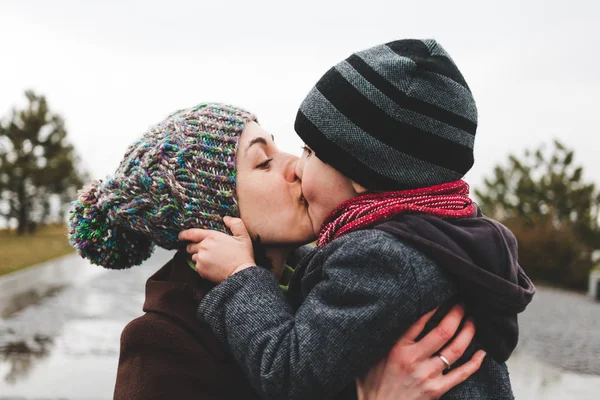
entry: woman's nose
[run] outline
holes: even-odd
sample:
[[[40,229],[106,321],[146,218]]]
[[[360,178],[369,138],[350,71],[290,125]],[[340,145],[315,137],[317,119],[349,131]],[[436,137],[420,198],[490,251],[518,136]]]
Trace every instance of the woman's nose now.
[[[286,165],[285,163],[286,167],[284,173],[285,177],[288,182],[292,183],[298,180],[299,178],[297,175],[297,169],[298,171],[297,165],[299,161],[299,158],[290,154],[288,154],[288,159]]]
[[[303,169],[304,165],[304,159],[302,158],[300,158],[296,161],[295,166],[295,176],[296,176],[298,180],[302,180]]]

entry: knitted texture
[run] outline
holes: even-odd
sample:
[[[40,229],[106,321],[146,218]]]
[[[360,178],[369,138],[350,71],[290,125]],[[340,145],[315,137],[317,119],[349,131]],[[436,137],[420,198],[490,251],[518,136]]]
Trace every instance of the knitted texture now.
[[[343,203],[334,210],[325,221],[321,229],[318,240],[318,246],[323,247],[335,239],[345,234],[381,223],[401,213],[416,213],[445,218],[458,218],[473,217],[475,209],[472,201],[469,197],[469,185],[461,180],[456,182],[421,189],[417,189],[398,192],[389,192],[370,194],[354,198]]]
[[[139,264],[150,256],[155,245],[168,249],[175,249],[184,246],[177,238],[180,231],[190,228],[200,228],[227,231],[222,219],[226,216],[239,216],[236,198],[236,154],[239,138],[247,122],[257,120],[253,115],[241,109],[221,104],[202,104],[195,107],[178,111],[151,128],[128,149],[116,172],[105,180],[96,180],[80,193],[71,210],[69,239],[80,255],[95,264],[114,269],[124,269]]]
[[[282,292],[272,274],[262,268],[248,268],[228,278],[209,291],[200,303],[197,315],[201,321],[208,323],[219,340],[224,342],[248,379],[262,399],[302,400],[350,398],[335,395],[348,384],[355,388],[355,379],[387,355],[398,339],[419,317],[435,308],[455,301],[460,289],[451,275],[423,253],[389,233],[371,229],[345,235],[305,257],[300,263],[290,285],[290,291],[301,296],[302,306],[297,309],[290,305],[289,297]],[[442,399],[476,400],[513,399],[507,367],[488,356],[474,375],[451,390]],[[452,366],[457,367],[470,358],[481,347],[478,341],[473,339],[461,360]],[[425,331],[439,323],[444,311],[433,316]],[[500,247],[492,256],[503,253]]]
[[[473,149],[477,123],[476,104],[466,81],[446,51],[435,40],[398,40],[353,54],[326,72],[302,103],[295,122],[295,131],[315,152],[320,159],[367,188],[377,190],[401,190],[432,186],[461,179],[474,163]]]

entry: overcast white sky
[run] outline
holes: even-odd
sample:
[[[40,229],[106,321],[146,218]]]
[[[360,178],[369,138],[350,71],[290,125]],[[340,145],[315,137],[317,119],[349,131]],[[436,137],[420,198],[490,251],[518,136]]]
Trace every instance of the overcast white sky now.
[[[447,49],[464,74],[477,100],[480,119],[476,140],[476,165],[466,178],[476,186],[510,152],[517,152],[557,137],[576,150],[576,160],[585,166],[587,178],[600,183],[598,156],[600,149],[599,112],[600,76],[600,2],[592,0],[417,1],[287,1],[119,0],[89,1],[64,0],[0,0],[0,115],[6,116],[13,105],[23,102],[23,90],[30,88],[46,95],[51,107],[66,119],[70,137],[93,176],[102,177],[114,171],[128,144],[173,110],[208,101],[220,101],[239,105],[256,113],[263,126],[274,134],[281,148],[298,154],[301,143],[293,132],[293,121],[300,102],[321,75],[352,52],[399,38],[435,38]]]

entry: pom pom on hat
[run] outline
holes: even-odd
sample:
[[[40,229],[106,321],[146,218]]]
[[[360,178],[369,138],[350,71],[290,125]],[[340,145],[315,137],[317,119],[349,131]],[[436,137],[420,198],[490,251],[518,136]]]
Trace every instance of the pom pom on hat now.
[[[94,264],[113,269],[123,269],[140,264],[150,256],[155,246],[167,249],[181,249],[186,245],[178,239],[178,232],[191,228],[199,228],[226,231],[223,216],[239,216],[236,195],[236,157],[239,138],[248,122],[256,121],[256,117],[243,109],[223,104],[208,103],[177,111],[151,128],[130,146],[114,174],[105,181],[95,181],[80,193],[71,210],[69,239],[80,255]]]
[[[151,256],[155,246],[153,242],[144,235],[112,223],[109,218],[109,203],[103,200],[102,189],[103,185],[101,180],[95,180],[91,185],[80,192],[77,200],[72,203],[73,207],[69,221],[69,235],[70,243],[78,252],[80,256],[89,259],[91,263],[112,269],[123,269],[140,264]]]

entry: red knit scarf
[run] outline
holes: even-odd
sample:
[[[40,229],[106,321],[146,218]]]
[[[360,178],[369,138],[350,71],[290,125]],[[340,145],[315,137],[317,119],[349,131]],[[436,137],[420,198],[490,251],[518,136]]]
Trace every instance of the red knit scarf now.
[[[401,213],[416,213],[445,218],[462,218],[472,216],[475,211],[473,203],[469,196],[469,185],[465,182],[461,180],[453,182],[424,188],[402,191],[368,194],[348,200],[336,208],[326,219],[321,228],[317,245],[322,247],[337,238],[347,233],[365,228],[387,220]]]

